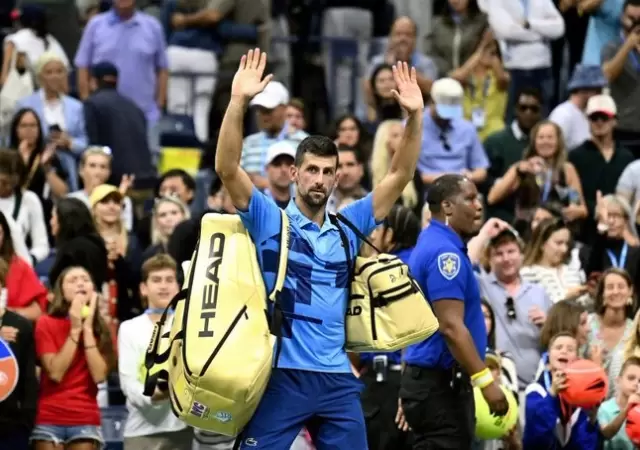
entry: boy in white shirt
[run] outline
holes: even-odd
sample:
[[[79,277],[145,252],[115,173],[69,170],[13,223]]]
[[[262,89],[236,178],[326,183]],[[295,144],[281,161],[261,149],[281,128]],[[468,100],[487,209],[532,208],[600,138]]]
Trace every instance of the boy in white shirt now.
[[[142,315],[123,322],[120,326],[118,337],[119,373],[121,388],[127,399],[126,403],[128,415],[124,428],[124,450],[191,450],[193,435],[192,430],[172,413],[167,391],[156,390],[152,397],[143,396],[144,386],[140,368],[144,361],[145,354],[151,337],[154,326],[171,300],[179,291],[176,275],[176,262],[167,254],[160,254],[149,259],[142,265],[142,281],[140,285],[141,296],[147,301],[147,308]],[[165,325],[163,333],[171,329],[171,317]]]

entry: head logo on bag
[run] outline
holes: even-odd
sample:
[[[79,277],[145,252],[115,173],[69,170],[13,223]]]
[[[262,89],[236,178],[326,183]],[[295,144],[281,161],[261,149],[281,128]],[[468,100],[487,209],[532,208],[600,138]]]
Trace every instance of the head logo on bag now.
[[[2,339],[0,339],[0,402],[2,402],[12,394],[17,384],[19,377],[19,368],[17,360],[8,343]]]
[[[446,252],[448,253],[443,253],[438,256],[438,268],[442,276],[447,280],[451,280],[457,276],[460,270],[460,259],[458,255],[451,252]]]
[[[218,274],[224,252],[225,236],[223,233],[215,233],[211,236],[209,248],[209,262],[206,273],[206,278],[212,283],[204,285],[202,295],[202,304],[200,317],[202,321],[202,327],[199,333],[199,337],[214,337],[214,331],[210,328],[210,321],[216,317],[216,312],[219,288],[219,278]]]

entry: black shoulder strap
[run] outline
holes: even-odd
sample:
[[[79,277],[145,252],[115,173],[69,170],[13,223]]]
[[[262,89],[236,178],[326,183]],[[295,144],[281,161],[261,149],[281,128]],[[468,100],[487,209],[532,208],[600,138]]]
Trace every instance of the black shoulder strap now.
[[[355,225],[340,213],[336,213],[335,216],[339,221],[345,224],[348,228],[352,230],[357,237],[361,240],[366,243],[379,253],[384,253],[376,247],[369,239],[369,238],[362,233]],[[340,225],[332,221],[333,224],[337,226],[339,230],[341,230]]]
[[[337,227],[345,254],[346,258],[347,266],[351,272],[352,262],[349,241],[347,236],[343,229],[342,229],[340,225],[336,214],[329,214],[330,221],[333,225]]]
[[[13,210],[12,215],[13,219],[17,222],[21,207],[22,197],[22,191],[18,188],[15,193],[14,209]]]

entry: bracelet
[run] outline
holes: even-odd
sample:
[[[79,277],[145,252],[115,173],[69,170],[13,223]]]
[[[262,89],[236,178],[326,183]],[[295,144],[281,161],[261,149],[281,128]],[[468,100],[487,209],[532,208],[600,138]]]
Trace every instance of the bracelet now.
[[[481,371],[473,375],[471,379],[473,386],[478,388],[483,389],[490,385],[494,381],[493,376],[488,368],[486,368]]]
[[[68,337],[74,344],[78,345],[79,343],[79,341],[73,339],[73,336],[72,338],[71,333]]]
[[[93,345],[91,346],[85,346],[85,350],[94,349],[92,348],[97,348],[97,345]]]

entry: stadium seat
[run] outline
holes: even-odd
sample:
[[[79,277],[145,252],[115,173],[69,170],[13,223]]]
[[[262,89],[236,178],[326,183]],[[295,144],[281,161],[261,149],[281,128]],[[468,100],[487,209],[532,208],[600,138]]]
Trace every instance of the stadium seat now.
[[[176,147],[201,148],[202,144],[196,136],[194,123],[192,117],[187,115],[167,114],[160,121],[160,147]]]

